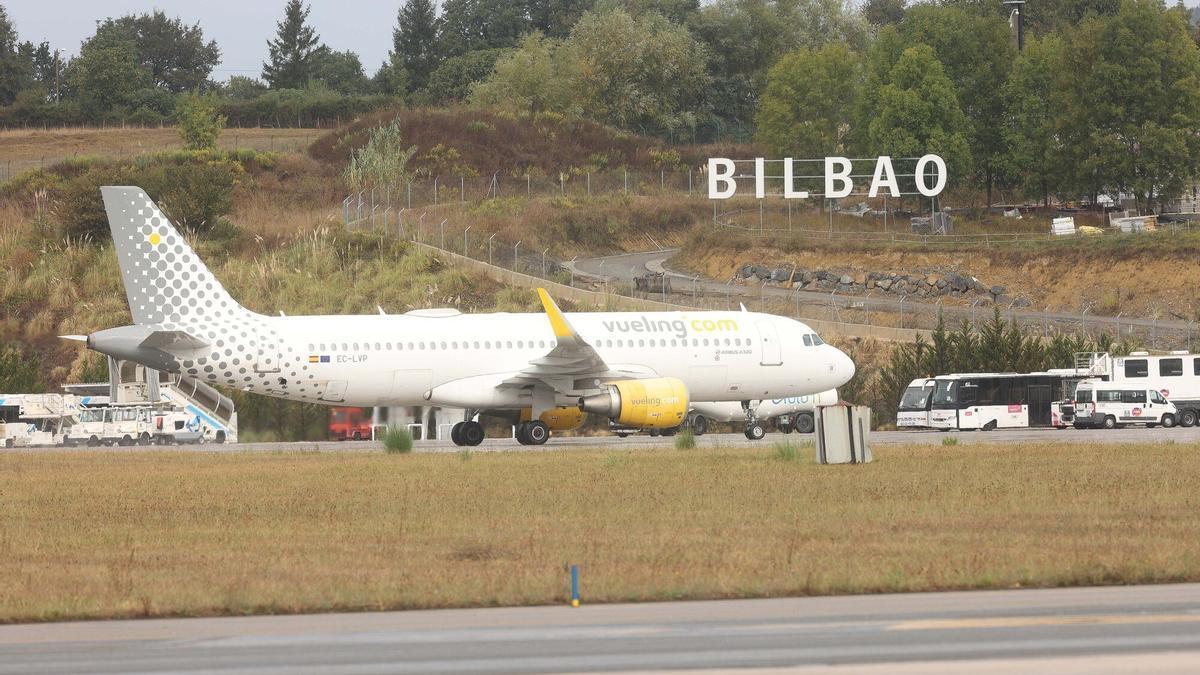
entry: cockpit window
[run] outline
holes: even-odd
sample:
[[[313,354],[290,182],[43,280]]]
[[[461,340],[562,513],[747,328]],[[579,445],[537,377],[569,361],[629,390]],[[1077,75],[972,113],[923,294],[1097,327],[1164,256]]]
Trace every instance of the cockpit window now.
[[[809,334],[803,334],[802,339],[804,346],[812,346],[812,342]]]
[[[819,346],[824,344],[820,337],[816,334],[812,334],[812,341],[814,346]]]

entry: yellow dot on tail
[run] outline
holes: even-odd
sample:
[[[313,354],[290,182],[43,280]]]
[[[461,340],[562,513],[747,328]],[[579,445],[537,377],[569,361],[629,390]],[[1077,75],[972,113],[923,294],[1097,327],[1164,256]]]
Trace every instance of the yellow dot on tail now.
[[[160,236],[156,233],[152,233],[149,237],[149,242],[153,245],[157,245],[160,241]]]

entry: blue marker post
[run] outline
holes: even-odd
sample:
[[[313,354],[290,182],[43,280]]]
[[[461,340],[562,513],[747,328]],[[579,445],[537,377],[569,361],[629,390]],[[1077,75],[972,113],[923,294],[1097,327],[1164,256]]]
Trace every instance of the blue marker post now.
[[[579,579],[579,571],[577,565],[571,565],[570,571],[571,573],[571,603],[572,607],[580,607]]]

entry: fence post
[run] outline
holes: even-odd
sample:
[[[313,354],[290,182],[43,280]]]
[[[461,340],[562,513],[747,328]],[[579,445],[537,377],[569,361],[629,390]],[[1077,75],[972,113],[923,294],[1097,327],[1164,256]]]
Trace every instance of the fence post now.
[[[691,196],[693,191],[693,186],[692,169],[689,165],[688,172],[688,195]]]
[[[628,173],[627,169],[623,169],[624,181],[624,194],[628,196]]]
[[[411,196],[412,190],[412,185],[411,181],[407,181],[407,191],[406,208],[411,210],[412,206]]]
[[[433,183],[433,201],[434,205],[438,205],[438,183],[440,176],[435,176]]]
[[[591,195],[591,188],[590,175],[590,171],[588,171],[587,174],[587,193],[590,198]]]

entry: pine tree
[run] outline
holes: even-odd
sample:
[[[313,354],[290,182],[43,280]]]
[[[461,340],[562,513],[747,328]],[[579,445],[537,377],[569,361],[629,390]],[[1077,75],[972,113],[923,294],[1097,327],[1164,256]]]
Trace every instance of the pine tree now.
[[[402,69],[408,74],[407,89],[413,91],[425,87],[431,74],[438,64],[438,55],[436,51],[436,41],[439,23],[433,0],[407,0],[398,12],[396,27],[393,32],[393,48],[389,55],[389,65],[394,69]]]
[[[32,66],[18,52],[17,33],[4,7],[0,4],[0,105],[7,105],[13,102],[19,92],[30,84],[32,79]]]
[[[322,55],[326,48],[318,43],[320,39],[313,27],[306,23],[310,9],[298,0],[289,0],[285,10],[285,18],[277,24],[277,39],[268,41],[269,53],[269,62],[263,64],[263,78],[272,89],[289,88],[303,88],[312,77],[313,68]]]

